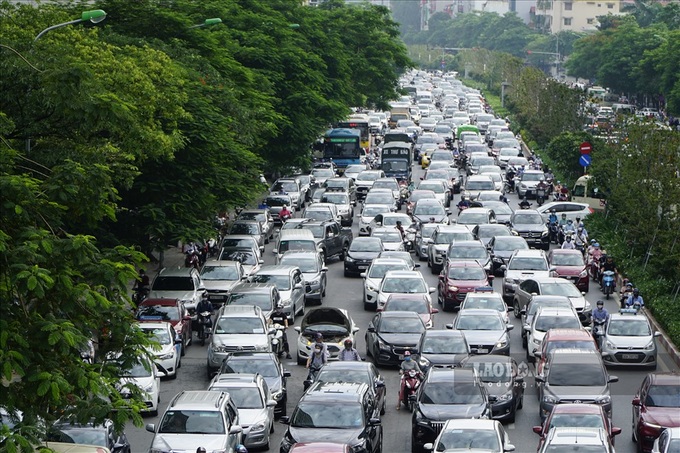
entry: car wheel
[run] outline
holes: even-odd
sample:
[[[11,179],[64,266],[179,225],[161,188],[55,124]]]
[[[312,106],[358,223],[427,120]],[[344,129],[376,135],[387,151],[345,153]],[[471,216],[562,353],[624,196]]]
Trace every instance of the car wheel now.
[[[344,261],[344,260],[347,255],[348,246],[347,245],[343,245],[342,249],[339,255],[339,259],[342,261]],[[345,276],[347,276],[346,274]]]
[[[186,352],[185,350],[186,346],[186,342],[184,339],[181,344],[180,353],[181,356],[185,356]]]
[[[386,398],[383,398],[383,402],[382,406],[380,410],[380,415],[384,415],[386,412]]]
[[[272,421],[270,428],[270,434],[274,433],[275,431],[274,422]]]
[[[521,311],[519,306],[519,302],[518,300],[514,300],[513,303],[513,313],[515,317],[515,318],[519,319],[521,315]]]

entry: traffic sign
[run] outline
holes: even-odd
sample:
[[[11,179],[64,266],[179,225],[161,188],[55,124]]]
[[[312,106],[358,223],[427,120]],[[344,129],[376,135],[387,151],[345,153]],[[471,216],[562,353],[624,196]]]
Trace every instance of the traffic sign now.
[[[588,155],[591,153],[592,149],[592,145],[588,142],[584,142],[580,144],[580,153],[583,155]]]
[[[591,165],[592,159],[590,155],[588,154],[584,154],[580,156],[579,160],[579,164],[583,167],[587,167]]]

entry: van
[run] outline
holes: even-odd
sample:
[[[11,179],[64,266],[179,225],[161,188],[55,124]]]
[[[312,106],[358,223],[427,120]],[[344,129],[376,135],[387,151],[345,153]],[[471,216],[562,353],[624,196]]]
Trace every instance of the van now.
[[[306,229],[285,229],[280,231],[275,248],[272,250],[276,258],[276,263],[278,264],[285,251],[294,250],[318,251],[317,241],[310,230]]]
[[[416,93],[416,103],[430,103],[430,105],[433,101],[433,96],[431,92],[429,91],[422,91],[418,90]]]

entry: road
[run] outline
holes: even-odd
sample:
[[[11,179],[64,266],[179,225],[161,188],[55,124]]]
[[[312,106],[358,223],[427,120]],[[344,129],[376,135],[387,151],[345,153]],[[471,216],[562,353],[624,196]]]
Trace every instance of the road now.
[[[324,305],[348,309],[355,322],[362,330],[356,334],[357,348],[361,354],[365,355],[364,332],[374,314],[363,310],[362,278],[344,278],[343,273],[343,263],[335,258],[328,262],[328,287]],[[613,416],[614,426],[621,427],[623,431],[616,439],[616,449],[618,453],[631,453],[637,450],[631,439],[631,399],[647,371],[615,369],[608,372],[619,377],[619,382],[612,384]],[[186,356],[182,358],[182,367],[176,380],[164,380],[161,384],[161,404],[159,417],[145,417],[145,423],[157,423],[171,398],[182,390],[207,390],[209,381],[206,375],[207,346],[193,344],[187,350]],[[388,391],[387,413],[382,417],[384,429],[384,439],[383,452],[410,452],[411,428],[411,414],[406,410],[395,411],[399,379],[397,369],[382,367],[381,372],[385,378]],[[506,426],[512,444],[516,446],[516,451],[522,453],[536,451],[538,436],[532,432],[532,426],[540,424],[537,395],[533,378],[526,379],[526,388],[523,409],[519,412],[515,423]],[[295,363],[296,334],[291,327],[288,332],[293,360],[284,360],[284,367],[293,374],[288,380],[288,414],[292,412],[302,393],[302,383],[306,375],[305,369]],[[130,424],[125,431],[131,443],[133,453],[147,452],[153,436],[142,427],[137,428]],[[525,362],[525,351],[521,346],[520,323],[511,314],[511,321],[516,327],[511,332],[511,354],[519,364]],[[658,371],[678,370],[660,345]],[[269,451],[276,451],[287,426],[277,423]],[[440,313],[435,316],[435,328],[440,329],[455,319],[455,313]],[[593,307],[598,299],[604,298],[596,285],[591,285],[587,298]],[[437,287],[437,279],[423,261],[420,269],[431,286]],[[270,243],[265,252],[265,264],[274,264]],[[616,301],[606,301],[606,308],[611,312],[618,310]],[[509,202],[513,209],[517,207],[518,198],[511,194]],[[493,286],[500,293],[502,278],[495,278]],[[416,181],[423,173],[417,166],[413,176]],[[355,222],[353,229],[356,237],[358,222]],[[456,215],[457,209],[453,208],[452,218]],[[359,205],[355,211],[359,214]]]

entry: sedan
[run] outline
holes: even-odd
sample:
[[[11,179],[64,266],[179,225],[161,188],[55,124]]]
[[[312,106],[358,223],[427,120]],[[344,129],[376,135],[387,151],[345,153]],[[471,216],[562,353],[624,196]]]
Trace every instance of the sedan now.
[[[460,306],[461,302],[465,299],[467,294],[480,287],[488,287],[493,276],[488,276],[484,269],[477,263],[473,261],[452,261],[447,262],[439,276],[438,291],[438,302],[442,307],[444,311],[449,311]]]
[[[160,370],[164,370],[165,376],[172,378],[176,378],[178,369],[181,365],[181,338],[177,337],[174,330],[169,322],[144,322],[139,325],[140,329],[153,341],[159,344],[149,348],[148,352],[153,355],[155,363],[160,366]]]
[[[561,277],[573,282],[580,291],[585,292],[589,292],[589,284],[590,278],[581,252],[577,250],[565,249],[552,249],[548,255],[548,261],[551,268],[554,268],[553,275],[557,277]]]
[[[305,286],[305,297],[306,303],[314,302],[321,305],[326,293],[327,279],[327,273],[328,269],[325,265],[323,256],[320,252],[304,251],[286,251],[283,255],[279,262],[282,265],[294,266],[299,267],[303,275]]]
[[[440,433],[434,443],[427,443],[422,447],[426,450],[435,450],[435,445],[437,452],[452,451],[469,451],[469,450],[492,453],[501,453],[514,451],[515,447],[510,442],[507,433],[502,425],[497,420],[480,420],[474,419],[468,420],[462,419],[453,419],[445,422]]]
[[[266,233],[263,229],[262,225],[257,220],[238,220],[233,222],[227,233],[229,235],[249,235],[254,237],[257,241],[258,247],[263,248],[265,243]]]
[[[348,277],[353,275],[357,275],[367,270],[374,258],[377,258],[380,253],[385,250],[382,242],[379,238],[367,237],[356,237],[351,243],[344,260],[344,276]]]
[[[533,431],[540,436],[539,445],[539,450],[543,445],[550,429],[554,427],[581,428],[599,428],[608,433],[612,444],[614,444],[614,437],[621,433],[621,428],[613,427],[609,418],[605,413],[601,406],[593,404],[580,404],[566,403],[564,404],[555,405],[541,426],[534,426]]]
[[[366,347],[366,355],[374,358],[375,365],[399,365],[404,358],[404,352],[418,353],[417,348],[421,335],[426,329],[419,315],[413,312],[378,312],[369,324],[365,337]]]
[[[483,224],[475,226],[472,230],[473,235],[475,240],[481,240],[486,246],[493,237],[500,236],[515,236],[506,225],[500,224]]]
[[[422,294],[391,294],[388,298],[384,306],[380,311],[388,312],[393,311],[411,311],[417,313],[421,318],[427,329],[433,328],[434,322],[434,314],[438,313],[438,309],[433,308],[429,296]]]
[[[92,422],[81,424],[72,424],[66,421],[57,421],[47,433],[46,441],[57,442],[63,442],[71,444],[82,444],[99,446],[108,448],[113,453],[131,453],[131,446],[124,432],[116,432],[112,420],[107,419],[100,425],[96,425]]]
[[[447,325],[447,328],[451,328],[463,331],[469,344],[472,353],[481,354],[486,354],[490,353],[508,355],[510,351],[510,344],[508,332],[514,328],[513,325],[505,323],[502,317],[496,310],[480,309],[469,309],[460,311],[453,325]]]
[[[680,384],[677,373],[650,373],[643,380],[640,387],[632,401],[632,418],[633,440],[637,442],[640,450],[645,451],[649,450],[664,428],[680,428]]]
[[[201,270],[201,276],[208,294],[208,299],[214,307],[218,308],[225,303],[228,297],[230,290],[236,285],[247,278],[243,265],[237,261],[224,261],[209,261],[205,263]]]
[[[431,367],[438,368],[455,368],[466,358],[470,355],[470,350],[463,332],[455,330],[441,330],[431,329],[426,331],[422,334],[418,348],[419,352],[418,363],[421,369],[425,374]]]
[[[168,322],[173,326],[175,338],[179,338],[181,342],[180,354],[184,356],[186,347],[192,343],[192,337],[193,333],[191,317],[188,312],[184,304],[179,299],[154,299],[150,298],[144,300],[140,305],[136,314],[136,319],[142,323],[147,322],[157,322],[161,321]]]
[[[426,223],[430,222],[433,223],[448,224],[449,220],[448,216],[450,211],[446,208],[437,200],[422,199],[415,203],[413,210],[413,217],[416,222]]]
[[[575,220],[577,218],[584,219],[594,211],[587,203],[582,203],[558,201],[559,202],[550,202],[542,205],[536,209],[542,216],[545,222],[547,222],[552,209],[555,209],[555,213],[559,218],[562,214],[566,214],[567,219]]]
[[[491,270],[492,274],[497,276],[501,274],[500,271],[501,266],[507,265],[508,262],[515,250],[528,250],[529,246],[525,239],[519,236],[497,236],[491,238],[488,243],[487,247],[491,256]]]
[[[419,271],[388,271],[382,281],[378,292],[377,303],[378,310],[383,308],[388,298],[392,294],[409,294],[413,295],[417,294],[425,296],[429,301],[430,297],[429,294],[436,290],[432,287],[428,287],[427,283],[422,275]]]
[[[380,409],[380,414],[384,416],[386,409],[386,391],[385,382],[379,371],[373,363],[361,361],[338,361],[336,362],[330,362],[324,365],[317,374],[315,381],[319,381],[329,383],[353,383],[366,384],[370,390]]]
[[[402,260],[389,258],[375,258],[366,273],[361,273],[361,277],[364,278],[364,310],[376,311],[377,307],[377,300],[378,292],[385,274],[390,270],[402,270],[406,271],[411,269]]]
[[[494,292],[492,287],[479,287],[472,292],[468,292],[460,308],[462,310],[470,308],[485,309],[492,309],[498,311],[506,322],[509,323],[508,308],[503,300],[501,294],[497,292]]]
[[[394,251],[404,251],[404,241],[399,230],[393,227],[381,227],[379,228],[374,228],[371,233],[371,237],[375,237],[381,239],[385,250]]]

